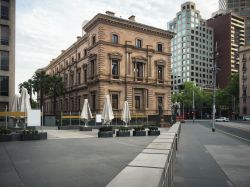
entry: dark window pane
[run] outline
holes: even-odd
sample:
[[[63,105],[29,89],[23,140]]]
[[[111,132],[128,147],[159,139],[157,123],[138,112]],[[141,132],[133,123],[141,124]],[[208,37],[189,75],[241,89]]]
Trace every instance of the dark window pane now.
[[[157,50],[158,52],[162,52],[162,44],[158,44],[157,46]]]
[[[8,20],[9,18],[9,7],[7,6],[3,6],[2,4],[1,9],[1,19],[3,19]]]
[[[92,39],[92,44],[94,45],[96,42],[96,36],[93,36]]]
[[[118,94],[112,94],[112,108],[114,109],[118,109]]]
[[[137,62],[136,65],[136,70],[137,80],[142,81],[143,79],[143,63]]]
[[[136,47],[138,48],[142,48],[142,40],[138,39],[136,41]]]
[[[161,84],[163,81],[163,67],[162,66],[158,66],[158,80]]]
[[[0,70],[8,71],[9,69],[9,52],[7,51],[0,51]]]
[[[135,96],[135,107],[138,111],[139,110],[141,109],[140,96]]]
[[[7,76],[0,76],[0,95],[3,96],[9,96],[9,77]]]
[[[9,45],[9,26],[1,25],[1,40],[0,38],[1,42],[1,45]]]
[[[112,60],[112,78],[117,78],[115,79],[119,78],[119,64],[118,60]]]
[[[118,35],[114,34],[112,36],[112,43],[116,43],[117,45],[118,41]]]

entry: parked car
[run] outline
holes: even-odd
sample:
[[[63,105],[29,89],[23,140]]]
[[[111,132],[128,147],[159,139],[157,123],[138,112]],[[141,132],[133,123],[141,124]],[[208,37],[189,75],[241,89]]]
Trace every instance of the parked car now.
[[[229,122],[229,118],[224,117],[221,117],[214,120],[217,122]]]
[[[243,116],[243,120],[248,121],[250,121],[250,116]]]

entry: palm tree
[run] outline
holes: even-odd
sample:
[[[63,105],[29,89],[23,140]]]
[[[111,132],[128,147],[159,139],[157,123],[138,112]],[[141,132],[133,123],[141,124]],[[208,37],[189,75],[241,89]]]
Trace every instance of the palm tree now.
[[[48,95],[49,89],[49,75],[47,75],[45,71],[38,71],[40,72],[35,72],[35,73],[32,78],[33,78],[33,91],[36,92],[37,92],[37,96],[41,97],[40,98],[39,102],[41,111],[44,103],[44,97],[47,93]]]
[[[56,114],[56,101],[57,97],[58,97],[64,94],[65,90],[64,83],[62,79],[63,78],[58,75],[54,75],[49,77],[49,90],[48,95],[53,97],[53,112],[55,116]]]
[[[21,93],[21,91],[22,87],[26,88],[28,92],[28,93],[30,96],[30,102],[32,105],[32,93],[33,87],[32,89],[33,85],[33,80],[32,79],[28,79],[28,81],[24,81],[24,82],[19,84],[19,93]]]

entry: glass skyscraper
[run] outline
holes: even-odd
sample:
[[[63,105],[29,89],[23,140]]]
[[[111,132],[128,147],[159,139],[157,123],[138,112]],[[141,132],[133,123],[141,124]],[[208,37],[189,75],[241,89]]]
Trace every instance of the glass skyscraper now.
[[[195,3],[187,2],[181,5],[181,11],[177,13],[177,17],[167,24],[170,30],[176,33],[176,35],[171,41],[172,57],[171,61],[172,75],[172,91],[177,93],[182,83],[189,81],[194,81],[197,85],[202,86],[208,86],[212,84],[212,75],[211,68],[213,64],[213,30],[207,26],[206,20],[202,19],[200,13],[196,8]]]

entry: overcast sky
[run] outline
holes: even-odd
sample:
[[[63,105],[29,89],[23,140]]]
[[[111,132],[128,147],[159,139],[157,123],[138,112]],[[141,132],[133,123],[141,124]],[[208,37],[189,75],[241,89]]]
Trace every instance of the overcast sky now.
[[[89,20],[98,13],[103,13],[107,10],[115,12],[118,17],[127,18],[132,14],[136,16],[136,21],[142,23],[157,27],[164,29],[167,29],[167,23],[174,18],[184,0],[16,0],[17,5],[16,6],[16,93],[17,91],[18,84],[32,77],[35,71],[39,68],[46,66],[50,60],[57,57],[62,49],[65,49],[71,45],[76,40],[76,36],[82,36],[81,24],[86,20]],[[216,11],[218,8],[218,0],[194,0],[195,3],[203,18],[209,18],[212,12]]]

